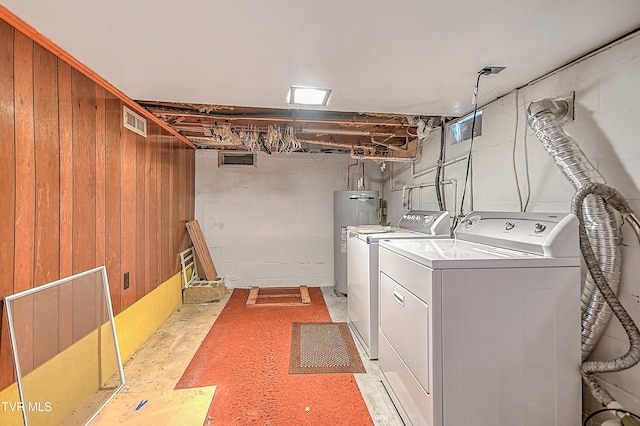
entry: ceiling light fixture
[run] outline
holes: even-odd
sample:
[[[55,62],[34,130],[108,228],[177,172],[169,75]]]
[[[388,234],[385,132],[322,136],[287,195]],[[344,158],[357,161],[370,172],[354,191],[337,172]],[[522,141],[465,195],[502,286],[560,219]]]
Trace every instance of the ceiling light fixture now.
[[[331,89],[312,88],[308,87],[295,86],[291,86],[289,94],[289,104],[305,105],[326,106],[331,93]]]

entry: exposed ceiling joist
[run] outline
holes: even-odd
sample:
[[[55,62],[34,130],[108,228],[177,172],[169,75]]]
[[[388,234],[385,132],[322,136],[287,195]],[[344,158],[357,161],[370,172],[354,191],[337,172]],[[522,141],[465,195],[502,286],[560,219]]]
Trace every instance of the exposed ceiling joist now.
[[[410,157],[416,154],[407,152],[408,143],[417,138],[419,132],[427,127],[439,126],[442,118],[433,116],[412,116],[395,114],[363,113],[310,110],[258,108],[147,101],[138,101],[138,103],[201,148],[207,148],[274,151],[303,150],[312,145],[347,151],[355,155],[366,155],[377,159]]]

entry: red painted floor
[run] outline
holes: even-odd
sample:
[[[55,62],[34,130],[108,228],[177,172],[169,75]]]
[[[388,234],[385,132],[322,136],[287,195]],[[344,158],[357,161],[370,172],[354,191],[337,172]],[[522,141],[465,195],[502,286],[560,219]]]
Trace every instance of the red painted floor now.
[[[216,321],[175,388],[188,388],[213,385],[217,386],[209,412],[209,419],[205,424],[216,425],[346,425],[363,426],[373,424],[353,374],[289,374],[289,352],[292,322],[331,321],[320,288],[309,288],[312,303],[308,306],[284,307],[245,307],[249,290],[234,289],[232,296]]]

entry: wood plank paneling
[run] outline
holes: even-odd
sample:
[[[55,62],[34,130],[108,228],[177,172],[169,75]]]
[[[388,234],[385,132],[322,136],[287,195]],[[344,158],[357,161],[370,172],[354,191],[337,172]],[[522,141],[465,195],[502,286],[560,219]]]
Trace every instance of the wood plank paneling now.
[[[178,252],[187,245],[184,221],[193,218],[195,151],[185,149],[180,139],[155,122],[148,123],[148,138],[140,137],[122,126],[122,100],[52,53],[0,19],[0,148],[0,185],[3,213],[0,217],[0,297],[106,264],[114,313],[119,313],[178,272]],[[95,327],[95,321],[102,313],[98,304],[94,278],[90,281],[63,285],[56,296],[31,296],[23,305],[27,311],[19,321],[39,338],[34,348],[30,338],[19,346],[23,370],[29,371],[56,351],[65,349]],[[14,380],[7,326],[3,315],[0,339],[0,389]],[[123,291],[123,275],[129,271],[130,288]]]
[[[15,123],[16,169],[16,188],[15,211],[15,253],[14,292],[26,290],[33,287],[35,237],[35,150],[33,104],[34,100],[33,83],[33,42],[21,33],[15,32],[14,59],[15,114],[21,118]],[[19,346],[18,351],[24,372],[29,371],[33,368],[33,357],[32,346]],[[26,315],[18,320],[29,332],[33,333],[33,325]],[[29,304],[27,309],[33,309],[33,305]]]
[[[35,262],[38,266],[35,271],[34,281],[36,286],[59,279],[59,230],[60,226],[59,213],[60,196],[59,191],[60,170],[58,128],[57,58],[47,51],[36,45],[34,52],[34,85],[35,89],[34,100],[35,133],[36,201],[35,246]]]
[[[179,203],[180,198],[179,195],[180,191],[179,182],[180,173],[179,166],[179,152],[178,147],[174,140],[171,140],[171,176],[170,178],[172,183],[170,191],[171,193],[171,246],[171,253],[179,253],[180,241],[181,239],[178,228],[179,228],[178,223],[180,220],[180,216],[179,212],[180,208]],[[172,254],[170,259],[172,270],[174,270],[175,266],[179,261],[175,254]]]
[[[0,282],[0,298],[13,293],[14,280],[15,220],[15,191],[16,185],[15,162],[15,137],[14,78],[13,74],[14,62],[14,31],[12,27],[0,20],[0,82],[0,136],[0,194],[2,194],[2,214],[0,214],[0,274],[3,278]],[[13,380],[13,369],[11,348],[4,304],[2,304],[0,336],[0,366],[7,366],[0,369],[0,389],[8,386]]]
[[[136,174],[136,134],[129,130],[124,129],[122,135],[121,203],[122,207],[121,214],[121,251],[122,275],[129,273],[129,288],[121,290],[121,306],[123,310],[132,305],[136,300],[136,265],[137,263],[135,258],[136,252]]]
[[[161,254],[162,270],[161,281],[165,280],[171,275],[170,248],[170,175],[170,139],[161,133],[160,140],[161,159],[160,164],[161,168],[160,172],[161,178],[161,228],[162,232],[161,239],[162,252]]]
[[[178,219],[176,233],[178,240],[177,249],[179,253],[187,248],[186,243],[186,231],[184,226],[186,223],[186,216],[185,212],[186,206],[186,181],[187,183],[186,174],[186,151],[180,144],[176,144],[176,148],[178,153],[178,178],[175,180],[178,186],[177,190],[178,196]]]
[[[73,219],[73,120],[71,90],[71,66],[59,60],[58,67],[58,80],[59,102],[58,106],[59,120],[60,165],[60,218],[61,224],[68,225],[60,228],[60,277],[67,277],[73,274],[73,227],[69,226]]]
[[[135,211],[136,217],[136,251],[135,255],[136,263],[136,300],[141,299],[145,294],[146,280],[145,276],[146,272],[145,258],[146,238],[146,209],[146,173],[145,175],[146,138],[136,135],[136,207]]]
[[[34,261],[35,223],[35,152],[33,103],[34,99],[33,86],[33,42],[17,31],[15,35],[14,68],[15,112],[20,118],[15,124],[16,156],[16,176],[20,177],[16,182],[15,227],[16,248],[15,255],[15,280],[14,291],[19,292],[33,287]]]
[[[176,154],[173,141],[168,138],[168,147],[169,151],[168,164],[169,186],[168,191],[169,191],[168,218],[169,237],[168,246],[166,253],[169,271],[169,276],[174,268],[174,254],[176,251],[176,236],[175,234],[176,228],[175,224],[176,220],[176,211],[177,199],[175,190],[177,186],[175,182],[176,176],[176,171],[174,167]]]
[[[196,150],[188,150],[188,168],[189,184],[187,188],[188,200],[187,204],[188,208],[187,220],[195,220],[195,156]]]
[[[96,207],[96,253],[95,262],[96,266],[100,266],[105,265],[106,259],[105,210],[105,202],[106,180],[105,174],[106,156],[105,138],[106,126],[105,120],[106,98],[106,93],[104,89],[96,85],[95,99],[96,139]],[[95,277],[96,289],[95,297],[96,309],[95,316],[96,324],[100,325],[105,323],[105,311],[103,283],[101,276]]]
[[[59,346],[58,337],[58,315],[59,289],[52,289],[47,291],[35,293],[33,296],[34,303],[33,322],[33,332],[34,336],[33,347],[33,367],[36,368],[57,354]]]
[[[73,273],[80,273],[96,266],[96,154],[96,126],[95,107],[96,103],[95,90],[95,84],[85,76],[74,70],[72,74],[73,154],[72,164],[73,168]]]
[[[73,270],[74,274],[96,267],[96,118],[95,114],[96,96],[95,84],[85,76],[72,69],[73,156]],[[73,285],[73,342],[77,341],[94,329],[96,324],[86,319],[93,317],[92,313],[96,311],[95,298],[95,288],[91,285],[80,282]]]
[[[161,201],[162,197],[161,174],[161,138],[160,138],[158,129],[156,126],[156,131],[153,133],[155,141],[154,142],[154,148],[156,157],[154,166],[155,168],[155,184],[156,196],[153,202],[155,210],[155,243],[154,260],[156,267],[156,278],[154,288],[162,282],[162,248],[161,244],[162,238],[162,216]]]
[[[58,107],[59,123],[58,128],[60,152],[59,157],[60,164],[59,169],[59,195],[60,199],[59,210],[60,225],[59,236],[59,270],[61,279],[73,275],[73,229],[72,225],[73,217],[73,123],[71,88],[71,67],[66,63],[59,60],[57,69],[58,91]],[[68,347],[73,343],[72,326],[72,286],[68,284],[60,288],[59,311],[59,333],[58,337],[60,351]]]
[[[35,262],[34,287],[59,279],[59,200],[59,155],[58,122],[57,57],[36,44],[34,48],[34,101],[36,190],[35,251]],[[59,289],[34,294],[34,367],[38,366],[58,352],[58,311]]]
[[[33,350],[34,346],[33,337],[33,331],[34,319],[33,315],[34,309],[34,295],[32,294],[12,301],[12,317],[15,330],[23,330],[20,334],[15,336],[15,338],[20,367],[22,376],[26,375],[34,369]]]
[[[145,281],[145,294],[148,294],[156,285],[157,274],[155,270],[155,261],[156,257],[153,252],[155,235],[155,204],[153,201],[156,195],[155,180],[155,169],[154,165],[155,161],[155,135],[149,133],[145,147],[145,155],[146,159],[145,166],[145,254],[144,259],[146,280]]]
[[[111,94],[107,94],[106,103],[106,151],[105,158],[106,164],[105,169],[106,177],[105,200],[106,251],[106,265],[109,284],[111,303],[114,314],[121,312],[122,275],[121,270],[121,161],[122,144],[121,140],[122,106],[120,101]]]
[[[105,159],[106,153],[105,141],[106,123],[105,110],[106,108],[105,101],[106,94],[104,89],[100,87],[96,87],[96,106],[95,110],[96,120],[96,203],[96,251],[95,266],[105,265],[105,187],[106,183],[105,170]]]

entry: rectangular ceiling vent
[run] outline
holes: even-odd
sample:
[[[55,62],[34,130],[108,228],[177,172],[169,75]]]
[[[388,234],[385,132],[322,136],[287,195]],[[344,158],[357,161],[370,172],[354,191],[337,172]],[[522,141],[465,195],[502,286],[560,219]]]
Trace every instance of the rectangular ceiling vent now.
[[[255,153],[247,152],[232,152],[218,151],[218,166],[256,166],[257,158]]]
[[[147,123],[145,118],[131,110],[127,106],[123,106],[124,127],[142,136],[147,137]]]

